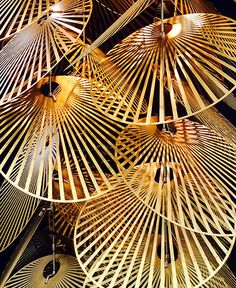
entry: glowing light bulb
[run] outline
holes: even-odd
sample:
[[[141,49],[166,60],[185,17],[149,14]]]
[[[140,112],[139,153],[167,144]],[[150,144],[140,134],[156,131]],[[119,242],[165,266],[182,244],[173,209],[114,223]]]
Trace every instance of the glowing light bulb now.
[[[180,34],[180,33],[182,29],[182,24],[180,23],[176,23],[174,24],[173,25],[171,31],[167,34],[168,38],[173,38]]]

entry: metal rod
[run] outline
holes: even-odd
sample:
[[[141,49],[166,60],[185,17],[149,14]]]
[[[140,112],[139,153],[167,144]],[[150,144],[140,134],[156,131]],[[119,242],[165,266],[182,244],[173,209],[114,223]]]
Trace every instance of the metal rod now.
[[[50,208],[50,215],[51,213],[50,217],[52,217],[52,258],[53,264],[52,262],[53,268],[52,273],[46,276],[48,277],[45,279],[45,284],[47,284],[49,280],[52,276],[56,274],[56,249],[55,232],[55,228],[54,211],[54,206],[52,202]]]
[[[166,222],[164,227],[165,239],[165,268],[167,268],[169,263],[169,259],[170,255],[169,254],[168,239],[168,230]]]
[[[164,22],[164,0],[161,0],[161,36],[164,40],[165,37]],[[165,62],[164,51],[164,45],[162,45],[162,63],[163,67],[162,74],[162,79],[161,77],[162,81],[164,79],[165,69],[165,65],[164,60]],[[166,129],[166,124],[164,122],[163,126],[163,129],[162,129],[165,133]],[[164,87],[160,88],[163,89],[163,98],[164,96]],[[165,111],[164,108],[164,100],[163,103],[163,111]],[[164,114],[164,121],[165,119],[165,112]]]
[[[162,0],[161,3],[161,30],[162,36],[164,39],[165,34],[164,27],[164,0]]]
[[[155,0],[136,0],[128,9],[107,29],[89,46],[85,49],[84,53],[81,54],[73,60],[73,62],[64,70],[66,71],[67,70],[81,60],[81,59],[89,54],[95,49],[101,45],[119,31],[126,25],[131,22],[134,18],[147,8],[148,6],[152,4]]]
[[[47,208],[43,207],[35,217],[30,225],[27,229],[22,239],[17,247],[13,253],[7,265],[0,278],[1,279],[0,288],[4,287],[6,282],[10,276],[17,263],[28,245],[33,236],[42,220],[47,212]]]

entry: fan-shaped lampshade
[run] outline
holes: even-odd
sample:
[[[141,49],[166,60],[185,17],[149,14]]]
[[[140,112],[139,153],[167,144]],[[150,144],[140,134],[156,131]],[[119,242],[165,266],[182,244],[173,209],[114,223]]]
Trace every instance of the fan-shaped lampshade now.
[[[1,26],[0,33],[0,40],[8,38],[22,30],[24,28],[28,26],[38,19],[44,14],[49,13],[51,7],[52,9],[54,4],[58,3],[61,0],[56,0],[52,1],[48,0],[38,1],[38,2],[31,0],[25,1],[21,0],[19,1],[13,0],[1,2],[1,19],[2,23],[5,23]]]
[[[125,287],[200,287],[215,275],[224,264],[227,259],[234,244],[235,237],[212,237],[186,230],[170,223],[147,207],[125,185],[121,184],[115,190],[92,201],[87,202],[82,211],[77,223],[75,233],[75,249],[78,261],[88,277],[93,281],[94,287],[118,288]]]
[[[206,109],[199,113],[195,114],[195,116],[201,123],[215,131],[231,143],[236,143],[236,130],[234,126],[217,110],[215,106]],[[190,105],[193,110],[194,111],[198,111],[199,109],[200,108],[198,104],[195,100],[194,94],[191,92],[191,88],[189,86],[186,82],[182,81],[182,88],[187,97],[188,100]],[[173,88],[177,96],[177,97],[181,97],[182,91],[181,92],[179,85],[178,87],[178,82],[173,76],[172,79]],[[209,102],[205,99],[203,99],[205,106],[209,106]],[[233,94],[230,94],[229,96],[224,99],[225,101],[229,98],[234,98]],[[214,73],[214,71],[211,72]]]
[[[235,184],[236,150],[235,145],[231,144],[212,130],[195,122],[187,120],[182,120],[166,126],[168,130],[164,131],[157,126],[149,125],[144,126],[136,125],[130,125],[125,128],[117,140],[117,163],[123,177],[128,185],[143,202],[154,211],[177,225],[199,232],[218,235],[235,234],[234,224],[236,219],[235,202]]]
[[[84,204],[83,202],[67,203],[59,203],[55,202],[54,204],[56,208],[56,209],[63,217],[72,227],[75,227],[76,221],[79,214]]]
[[[182,14],[201,13],[218,13],[217,9],[213,6],[213,4],[208,1],[190,0],[171,0],[171,1],[175,7],[176,10]]]
[[[96,196],[113,188],[118,171],[114,158],[115,142],[124,125],[111,120],[99,112],[94,105],[90,96],[90,83],[85,79],[67,76],[54,76],[51,83],[53,98],[49,96],[49,79],[45,78],[25,96],[16,101],[2,105],[0,114],[1,120],[0,124],[2,133],[0,142],[2,155],[0,167],[2,174],[16,187],[24,192],[42,199],[60,202],[82,201]],[[49,173],[46,183],[47,191],[42,191],[43,178],[42,173],[42,163],[47,157]],[[35,186],[31,188],[33,173],[38,166],[38,173],[33,174],[36,179]],[[52,142],[53,138],[57,139],[55,153],[52,150]],[[25,176],[23,172],[27,162],[29,166],[29,171]],[[55,167],[51,164],[54,158],[56,159]],[[33,157],[29,159],[30,152],[33,151]],[[48,155],[44,154],[48,148]],[[38,160],[34,157],[38,153]]]
[[[0,52],[0,96],[1,94],[0,104],[10,100],[26,91],[48,73],[62,58],[69,50],[78,37],[80,36],[89,19],[92,5],[91,0],[64,0],[53,6],[49,14],[45,14],[37,21],[16,35]],[[70,31],[75,32],[75,37],[71,35]],[[65,37],[68,41],[65,43]]]
[[[19,235],[23,230],[32,217],[40,202],[40,200],[36,198],[26,194],[21,191],[17,189],[7,181],[5,180],[0,188],[0,204],[1,218],[0,241],[0,252],[6,249]],[[24,213],[21,212],[24,211]]]
[[[221,136],[231,143],[235,144],[236,146],[236,129],[234,125],[225,117],[213,106],[201,112],[196,115],[195,115],[199,122],[213,130],[220,134]]]
[[[235,58],[224,51],[236,51],[235,37],[236,21],[220,15],[199,13],[179,16],[165,20],[164,27],[164,36],[161,30],[161,22],[156,22],[137,31],[126,38],[109,52],[107,58],[101,62],[95,74],[93,85],[94,91],[93,96],[96,106],[112,119],[118,119],[123,122],[139,124],[140,111],[143,101],[148,101],[146,120],[143,124],[150,124],[152,115],[159,115],[157,123],[168,122],[193,115],[220,101],[231,93],[236,87],[235,73],[236,69]],[[193,109],[183,86],[183,81],[190,87],[190,91],[194,98],[197,109]],[[134,101],[138,101],[135,118],[131,120],[128,117],[129,109],[133,109]],[[129,104],[129,108],[123,113],[119,113],[124,107],[124,103]],[[173,84],[173,79],[177,81],[178,90]],[[120,96],[119,105],[113,106]],[[136,95],[140,91],[141,97],[137,100]],[[225,39],[224,34],[231,36]],[[167,121],[166,116],[172,116]],[[210,103],[206,105],[205,99]],[[219,79],[224,78],[224,83]],[[113,92],[118,93],[114,97]],[[182,92],[177,94],[176,90]],[[228,46],[224,47],[227,41]]]
[[[50,274],[50,270],[52,273],[52,255],[47,256],[36,260],[26,266],[19,271],[10,278],[4,287],[8,287],[30,288],[35,287],[39,288],[46,287],[51,287],[55,288],[66,287],[76,288],[80,287],[82,288],[85,279],[85,275],[79,266],[77,261],[75,257],[67,255],[59,254],[56,257],[56,274],[49,279],[47,285],[45,282],[47,277],[46,276]]]

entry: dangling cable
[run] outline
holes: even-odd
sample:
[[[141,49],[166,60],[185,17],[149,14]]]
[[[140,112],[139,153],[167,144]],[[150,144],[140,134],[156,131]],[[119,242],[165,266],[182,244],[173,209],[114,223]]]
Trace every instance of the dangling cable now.
[[[56,102],[56,97],[52,92],[52,73],[50,70],[49,75],[49,96],[52,97],[54,102]]]
[[[45,284],[47,284],[50,278],[56,274],[56,249],[55,232],[55,227],[54,210],[54,206],[52,202],[49,209],[50,216],[49,217],[52,222],[51,221],[52,229],[52,273],[46,276],[48,277],[45,280]]]

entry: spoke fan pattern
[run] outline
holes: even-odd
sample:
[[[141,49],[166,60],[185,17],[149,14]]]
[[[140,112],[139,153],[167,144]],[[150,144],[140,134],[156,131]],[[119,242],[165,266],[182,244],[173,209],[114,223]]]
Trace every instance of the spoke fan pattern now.
[[[40,202],[40,200],[24,193],[20,191],[13,186],[7,181],[5,180],[0,188],[0,205],[1,217],[0,240],[0,252],[6,249],[19,235],[23,230],[32,217]],[[24,213],[21,212],[24,211]]]
[[[159,130],[158,126],[150,125],[143,126],[137,125],[130,125],[126,127],[120,135],[117,141],[117,162],[119,167],[126,182],[138,197],[149,207],[172,222],[183,227],[199,232],[218,235],[231,234],[235,234],[234,224],[236,219],[235,202],[235,188],[236,180],[235,176],[236,158],[236,152],[235,145],[229,143],[213,131],[200,124],[186,120],[181,120],[172,125],[168,125],[166,130]]]
[[[218,133],[230,143],[232,143],[236,146],[236,130],[235,126],[231,123],[214,107],[211,107],[200,113],[196,115],[195,115],[198,120],[201,123],[206,126],[215,131]]]
[[[52,80],[52,94],[54,98],[49,97],[47,88],[49,79],[45,77],[33,90],[17,101],[3,105],[1,112],[1,146],[2,160],[0,166],[3,175],[17,188],[29,194],[45,200],[62,202],[81,201],[94,197],[113,188],[115,180],[109,181],[110,177],[117,177],[117,169],[114,159],[114,154],[116,139],[124,126],[106,117],[98,111],[91,100],[90,91],[90,83],[85,79],[67,76],[54,76]],[[46,183],[47,191],[42,191],[42,185],[44,181],[42,170],[45,156],[47,158],[49,172],[53,168],[53,173],[49,173]],[[36,186],[32,187],[32,176],[36,166],[39,172],[34,174]],[[52,150],[52,139],[56,139],[55,144],[55,155]],[[28,174],[23,174],[27,163],[29,167]],[[55,168],[52,164],[54,157],[56,162]],[[34,158],[38,152],[39,159]],[[31,152],[34,156],[30,159]]]
[[[23,268],[11,277],[4,287],[10,288],[17,287],[22,288],[43,287],[47,286],[57,288],[64,287],[69,287],[74,288],[83,287],[85,276],[83,272],[79,266],[77,261],[75,257],[67,255],[59,254],[55,256],[59,264],[59,269],[57,273],[53,277],[48,279],[48,284],[45,284],[46,278],[44,277],[45,269],[46,265],[52,261],[52,256],[47,256],[36,260],[32,262]],[[67,282],[70,283],[70,286],[65,286]]]
[[[35,84],[55,66],[69,50],[78,37],[80,36],[89,19],[92,5],[90,0],[64,0],[53,7],[49,15],[44,15],[37,21],[16,35],[0,52],[0,96],[1,94],[0,104],[4,102],[9,101],[13,98],[21,94]],[[71,31],[75,32],[75,36],[68,32]],[[62,38],[68,39],[67,44]]]
[[[76,254],[80,264],[86,274],[93,282],[95,287],[117,288],[134,287],[179,287],[200,287],[217,273],[227,259],[234,244],[235,237],[211,237],[201,234],[187,231],[166,221],[146,206],[124,185],[120,185],[113,191],[95,200],[86,203],[76,225],[75,242]]]
[[[182,14],[201,13],[218,13],[217,9],[208,1],[204,0],[205,1],[193,0],[171,0],[171,1],[177,10]]]
[[[38,206],[40,204],[40,200],[24,193],[6,180],[5,179],[0,189],[0,203],[1,217],[0,240],[0,251],[6,249],[19,235],[30,220]],[[42,157],[42,149],[44,140],[42,136],[38,138],[38,152],[34,151],[33,148],[35,144],[33,140],[29,138],[29,142],[25,144],[22,154],[19,157],[16,163],[16,167],[12,175],[13,179],[16,179],[17,175],[17,169],[24,161],[24,167],[21,171],[21,176],[20,185],[26,185],[27,174],[31,173],[31,182],[28,188],[33,191],[37,186],[37,182],[38,174],[41,174],[41,185],[40,189],[43,194],[46,192],[49,175],[52,174],[56,159],[56,147],[58,147],[58,143],[56,137],[52,137],[51,142],[51,148],[46,147]],[[49,131],[45,129],[45,137],[48,137]],[[51,152],[50,162],[51,161],[49,166],[49,156]],[[35,166],[30,165],[33,161]],[[32,146],[29,144],[32,143]]]
[[[0,40],[10,37],[24,28],[28,26],[41,17],[45,13],[49,12],[50,8],[55,4],[56,4],[61,0],[46,0],[40,1],[30,0],[26,1],[22,0],[18,1],[14,0],[10,0],[6,1],[1,1],[1,23],[5,23],[1,25],[0,34]]]
[[[223,51],[235,51],[235,37],[236,21],[220,15],[199,13],[174,17],[166,20],[164,25],[165,37],[161,32],[161,22],[157,22],[145,27],[130,35],[110,51],[106,59],[101,62],[95,74],[93,85],[94,89],[93,98],[97,107],[112,118],[128,123],[132,122],[128,118],[129,109],[132,109],[136,100],[136,95],[139,90],[141,95],[138,100],[139,104],[136,109],[136,113],[133,123],[138,124],[142,102],[147,100],[148,104],[146,124],[150,124],[152,115],[159,115],[158,123],[168,122],[195,114],[216,103],[234,91],[236,84],[235,74],[236,70],[236,58]],[[183,86],[183,81],[187,83],[196,103],[197,111],[193,109]],[[114,108],[113,103],[118,99],[113,95],[113,91],[122,96],[119,105]],[[129,107],[123,115],[119,114],[125,103],[129,103]],[[225,47],[225,34],[230,33],[231,37],[226,37],[229,48]],[[101,82],[106,86],[105,90],[100,88]],[[172,116],[171,120],[166,120],[165,116]],[[219,81],[223,76],[225,83]],[[176,82],[173,86],[173,76]],[[209,101],[208,106],[204,100]],[[211,73],[213,68],[215,74]],[[227,73],[223,72],[227,68]]]

